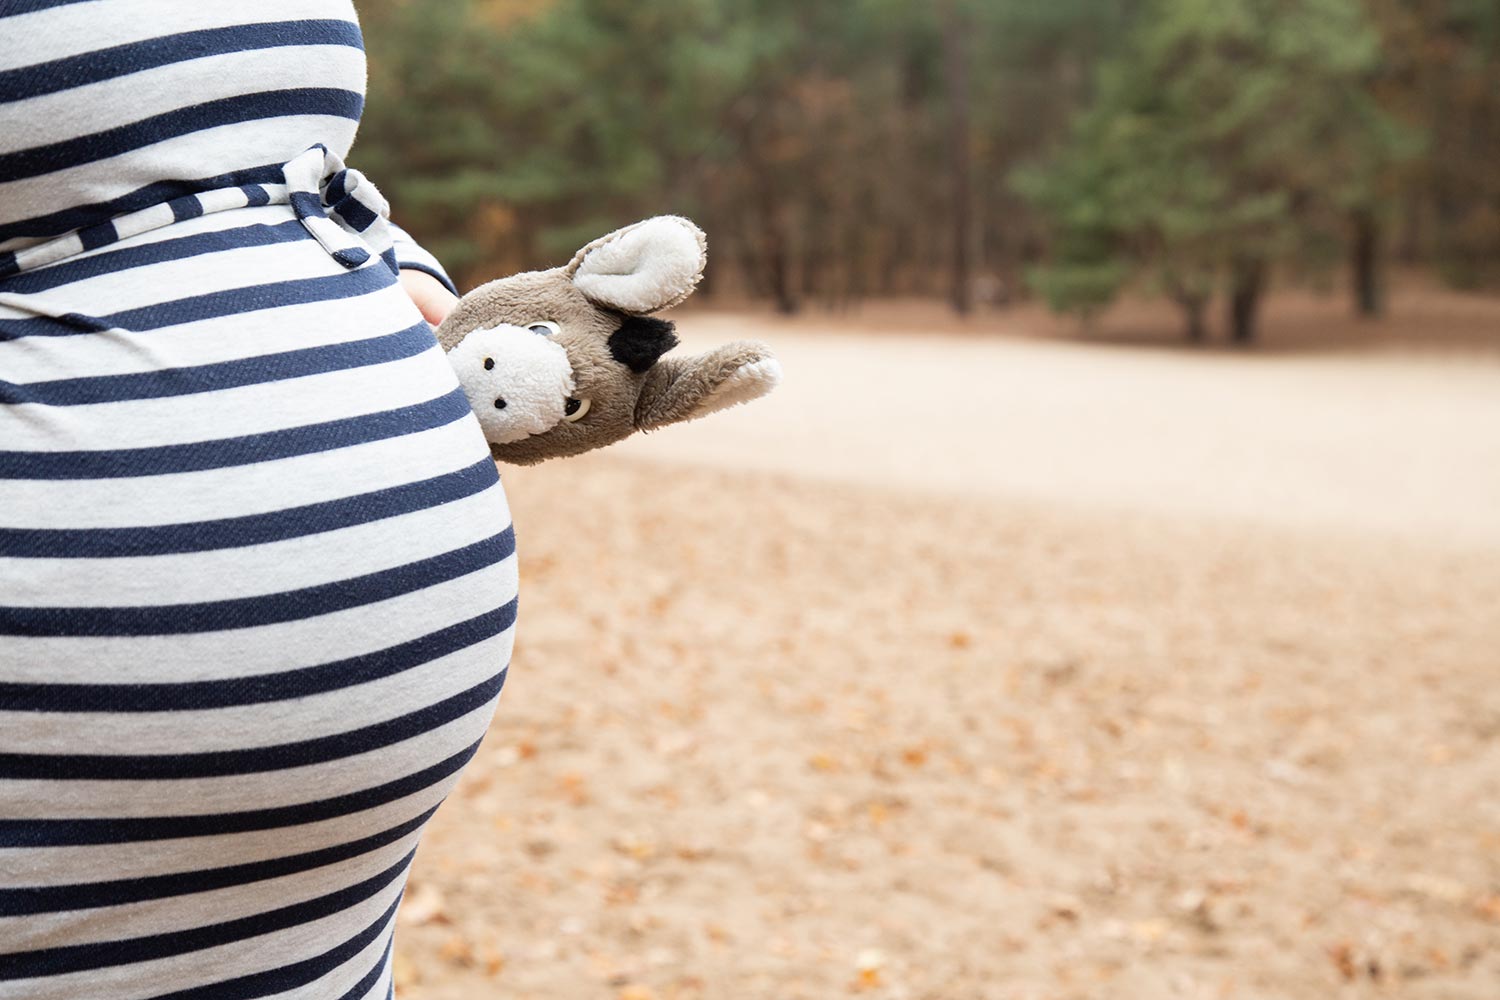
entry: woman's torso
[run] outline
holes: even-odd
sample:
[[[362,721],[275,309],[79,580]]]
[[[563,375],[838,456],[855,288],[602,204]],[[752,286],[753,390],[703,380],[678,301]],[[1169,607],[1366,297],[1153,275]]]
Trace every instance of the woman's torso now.
[[[252,4],[194,3],[181,0],[0,0],[0,250],[11,250],[184,194],[241,184],[278,180],[280,165],[317,142],[341,158],[347,156],[363,105],[365,60],[353,7],[347,0],[265,0]]]
[[[517,580],[508,511],[480,432],[433,337],[378,256],[354,269],[337,262],[274,194],[281,165],[315,142],[346,153],[362,100],[363,60],[348,3],[281,0],[247,7],[179,2],[0,0],[0,245],[12,254],[55,246],[71,252],[47,266],[0,274],[0,998],[207,996],[385,997],[392,917],[419,832],[485,731],[511,650]],[[105,245],[71,247],[79,228],[173,202],[166,224]],[[180,198],[202,193],[209,210],[195,215]]]

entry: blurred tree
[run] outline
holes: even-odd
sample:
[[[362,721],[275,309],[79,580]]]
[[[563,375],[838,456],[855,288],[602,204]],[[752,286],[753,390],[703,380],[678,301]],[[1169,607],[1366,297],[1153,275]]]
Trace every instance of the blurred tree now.
[[[1087,327],[1096,313],[1112,301],[1128,277],[1126,233],[1120,222],[1115,183],[1120,163],[1114,150],[1101,141],[1094,145],[1092,156],[1071,155],[1060,157],[1046,167],[1024,168],[1016,172],[1016,189],[1053,223],[1055,234],[1050,262],[1029,271],[1026,278],[1056,311],[1078,313]],[[1082,129],[1074,144],[1081,141]]]
[[[1219,286],[1227,292],[1229,333],[1236,343],[1253,341],[1259,304],[1272,265],[1287,260],[1307,269],[1328,266],[1350,216],[1374,215],[1382,193],[1380,179],[1403,154],[1403,133],[1371,96],[1366,80],[1380,59],[1379,41],[1357,0],[1157,0],[1137,20],[1124,49],[1101,68],[1095,100],[1075,120],[1068,139],[1048,162],[1017,174],[1017,188],[1053,221],[1061,254],[1036,273],[1038,284],[1058,307],[1095,309],[1133,275],[1144,274],[1183,308],[1190,337],[1202,337],[1204,305]]]
[[[1430,258],[1449,282],[1465,288],[1500,285],[1500,145],[1500,5],[1490,0],[1367,0],[1384,40],[1386,57],[1374,81],[1375,92],[1389,112],[1426,137],[1425,155],[1411,160],[1401,175],[1397,197],[1401,205],[1401,253],[1408,263]]]
[[[1035,159],[1065,138],[1073,115],[1092,100],[1099,62],[1118,52],[1141,8],[1142,0],[1051,0],[1047,3],[996,3],[977,0],[968,4],[972,30],[976,170],[975,212],[980,230],[979,269],[998,275],[1005,288],[1024,288],[1023,271],[1041,258],[1048,227],[1009,180],[1017,164]],[[1084,276],[1085,284],[1098,289],[1102,274]]]
[[[680,211],[698,215],[716,237],[712,280],[726,264],[736,265],[745,286],[791,312],[815,295],[832,305],[870,294],[928,294],[945,271],[954,305],[967,304],[977,271],[1010,270],[1034,242],[1013,194],[993,179],[1057,129],[1084,91],[1090,54],[1106,47],[1136,0],[1064,0],[1042,7],[948,0],[945,7],[891,0],[846,0],[809,6],[797,0],[663,0],[646,5],[617,0],[461,0],[435,5],[403,1],[371,6],[363,16],[371,57],[370,101],[357,156],[388,189],[401,220],[469,277],[563,255],[592,234],[650,212]]]
[[[378,57],[370,59],[367,106],[353,158],[378,183],[394,205],[395,218],[438,254],[458,276],[498,258],[509,264],[504,251],[516,222],[511,210],[516,192],[494,169],[508,138],[507,56],[498,33],[473,29],[481,15],[500,20],[506,12],[518,17],[536,7],[536,2],[478,5],[467,0],[437,4],[395,2],[369,6],[360,14],[365,34],[379,46]]]
[[[1029,284],[1056,306],[1092,316],[1125,288],[1167,294],[1182,309],[1189,336],[1203,337],[1209,304],[1222,296],[1235,337],[1252,338],[1260,297],[1271,273],[1319,273],[1347,260],[1361,311],[1377,311],[1385,245],[1394,243],[1407,261],[1436,260],[1450,280],[1470,285],[1500,279],[1500,4],[1490,0],[1051,0],[1047,3],[753,0],[385,0],[362,11],[370,57],[369,104],[355,158],[389,193],[399,220],[443,256],[462,283],[563,258],[589,237],[650,213],[680,212],[699,218],[716,242],[706,288],[743,288],[790,313],[815,300],[836,308],[867,295],[946,295],[960,311]]]
[[[970,22],[967,12],[953,0],[945,0],[942,6],[942,50],[946,73],[946,96],[948,127],[948,156],[951,185],[951,217],[953,221],[952,252],[952,267],[949,298],[954,310],[962,315],[972,311],[972,285],[973,201],[971,191],[972,154],[971,145],[972,118],[970,109],[972,88],[968,42]]]

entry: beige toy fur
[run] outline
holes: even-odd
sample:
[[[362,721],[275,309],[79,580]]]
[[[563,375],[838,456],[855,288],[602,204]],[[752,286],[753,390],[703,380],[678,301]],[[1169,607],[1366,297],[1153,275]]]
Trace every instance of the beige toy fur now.
[[[701,278],[706,261],[706,241],[702,230],[686,219],[664,215],[627,227],[584,246],[565,267],[520,274],[490,282],[465,295],[436,332],[485,428],[495,459],[524,465],[581,453],[619,441],[629,435],[696,418],[765,395],[781,381],[781,366],[767,346],[744,340],[689,357],[662,357],[678,343],[671,323],[649,317],[688,298]],[[514,357],[520,331],[549,338],[563,353],[540,352],[535,359]]]

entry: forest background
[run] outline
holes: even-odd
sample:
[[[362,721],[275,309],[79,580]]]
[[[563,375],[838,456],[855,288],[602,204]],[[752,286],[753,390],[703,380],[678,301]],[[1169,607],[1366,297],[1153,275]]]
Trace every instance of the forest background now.
[[[945,297],[960,314],[1035,296],[1087,321],[1123,293],[1172,301],[1187,336],[1201,339],[1215,315],[1233,341],[1255,340],[1263,295],[1277,286],[1345,290],[1360,316],[1381,314],[1390,269],[1419,269],[1460,290],[1500,288],[1500,6],[1489,0],[859,0],[448,0],[373,4],[361,9],[372,73],[357,159],[386,188],[401,220],[437,251],[465,284],[562,260],[587,239],[650,213],[677,212],[698,220],[715,238],[708,296],[766,299],[783,313],[896,297]]]

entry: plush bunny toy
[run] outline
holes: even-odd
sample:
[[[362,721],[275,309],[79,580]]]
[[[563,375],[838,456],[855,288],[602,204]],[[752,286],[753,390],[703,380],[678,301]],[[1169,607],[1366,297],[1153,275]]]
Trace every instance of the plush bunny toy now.
[[[551,458],[575,455],[619,441],[632,434],[695,418],[765,395],[780,382],[781,366],[767,346],[740,341],[691,357],[662,357],[678,343],[672,324],[650,315],[686,300],[700,279],[707,259],[704,233],[685,218],[661,216],[626,227],[587,245],[564,267],[515,275],[485,284],[465,295],[436,331],[499,461],[529,465]]]

